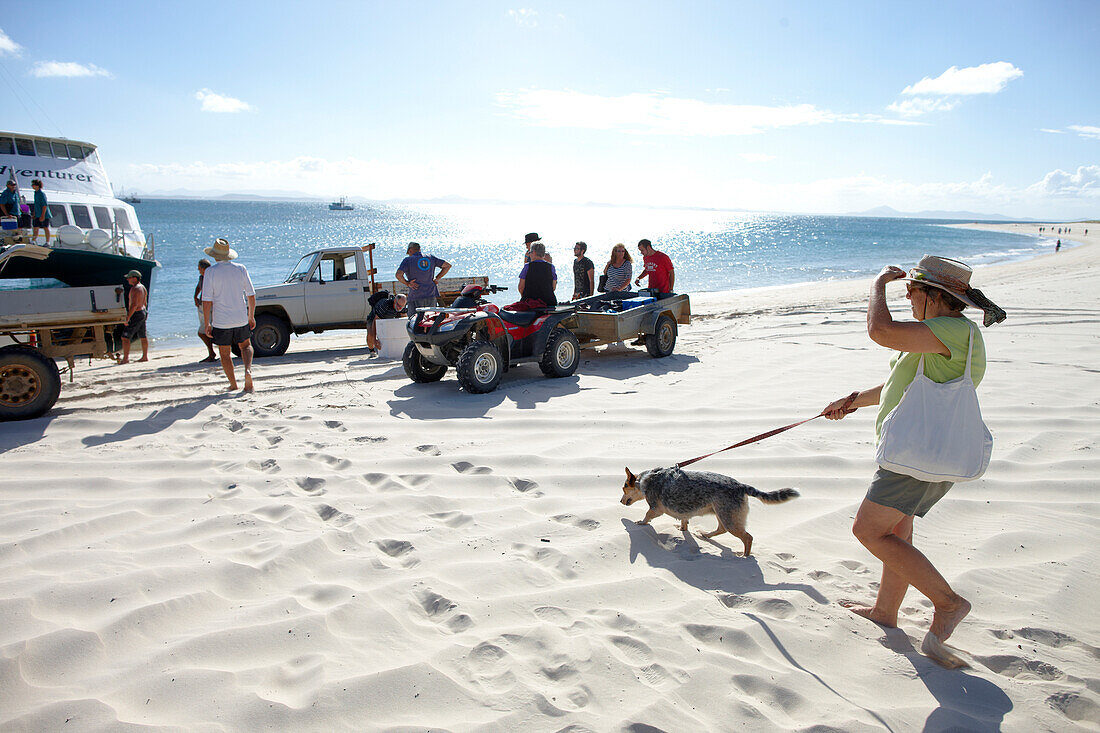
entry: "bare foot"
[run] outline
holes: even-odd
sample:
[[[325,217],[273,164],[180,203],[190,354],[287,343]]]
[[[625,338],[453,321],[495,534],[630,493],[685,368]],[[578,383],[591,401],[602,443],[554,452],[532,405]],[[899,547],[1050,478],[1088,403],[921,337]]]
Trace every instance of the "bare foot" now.
[[[143,357],[137,360],[139,362],[146,362],[149,360],[148,357]]]
[[[118,361],[118,364],[127,364],[129,363],[129,359],[122,359]]]
[[[855,614],[868,619],[878,624],[887,628],[897,628],[897,619],[896,614],[892,615],[878,611],[873,607],[850,600],[840,600],[839,604]]]
[[[247,392],[254,392],[254,387],[251,372],[247,370],[245,374],[244,391]]]
[[[236,383],[230,383],[230,384],[226,389],[227,392],[234,392],[238,390],[238,387]]]
[[[940,641],[930,630],[925,636],[921,645],[921,651],[932,660],[949,669],[957,669],[971,666],[966,660],[958,654],[959,650]]]
[[[956,601],[950,605],[935,609],[933,618],[929,633],[933,634],[940,642],[945,642],[951,635],[957,626],[971,610],[971,604],[965,599],[960,596],[956,596]]]

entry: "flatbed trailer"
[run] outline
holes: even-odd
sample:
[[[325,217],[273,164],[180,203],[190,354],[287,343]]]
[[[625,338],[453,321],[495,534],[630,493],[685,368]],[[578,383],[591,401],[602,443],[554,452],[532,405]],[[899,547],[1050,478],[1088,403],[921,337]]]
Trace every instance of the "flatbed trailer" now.
[[[54,405],[59,395],[62,380],[55,359],[66,359],[71,381],[74,359],[81,356],[108,357],[118,350],[114,334],[117,326],[127,321],[122,286],[90,286],[86,287],[30,289],[0,291],[0,342],[12,342],[0,347],[0,421],[38,417]]]

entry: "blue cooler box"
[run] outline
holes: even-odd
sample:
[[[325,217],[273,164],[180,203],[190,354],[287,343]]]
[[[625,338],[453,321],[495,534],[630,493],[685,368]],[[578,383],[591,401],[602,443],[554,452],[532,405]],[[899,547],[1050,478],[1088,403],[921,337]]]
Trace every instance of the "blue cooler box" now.
[[[622,307],[623,311],[650,304],[655,303],[655,298],[651,297],[637,297],[639,298],[625,299],[622,302]]]
[[[8,230],[14,230],[18,228],[18,219],[15,217],[0,217],[0,229],[7,231]]]

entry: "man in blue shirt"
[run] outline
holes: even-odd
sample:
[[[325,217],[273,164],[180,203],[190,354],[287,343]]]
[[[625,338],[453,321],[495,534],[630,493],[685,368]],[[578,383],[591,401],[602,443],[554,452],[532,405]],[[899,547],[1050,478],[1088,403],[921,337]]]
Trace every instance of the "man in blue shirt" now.
[[[20,204],[17,183],[13,180],[8,180],[4,191],[0,195],[0,215],[6,216],[19,217],[20,213]]]
[[[433,307],[438,305],[438,294],[437,282],[451,269],[451,264],[434,256],[421,254],[420,243],[410,242],[407,251],[407,255],[402,261],[395,275],[396,279],[408,288],[407,301],[408,312],[413,315],[418,307]],[[437,268],[439,273],[435,274]]]

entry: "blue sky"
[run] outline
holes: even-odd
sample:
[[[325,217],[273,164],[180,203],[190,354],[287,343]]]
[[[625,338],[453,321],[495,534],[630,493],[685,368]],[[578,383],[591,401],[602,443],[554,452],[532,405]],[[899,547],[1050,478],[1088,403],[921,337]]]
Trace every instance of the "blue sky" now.
[[[49,3],[33,13],[6,13],[0,23],[0,82],[6,130],[68,136],[97,143],[115,184],[148,192],[178,189],[293,191],[383,199],[441,197],[694,206],[839,213],[886,205],[902,210],[961,209],[1039,218],[1100,216],[1100,49],[1100,2],[559,2],[196,2]]]

